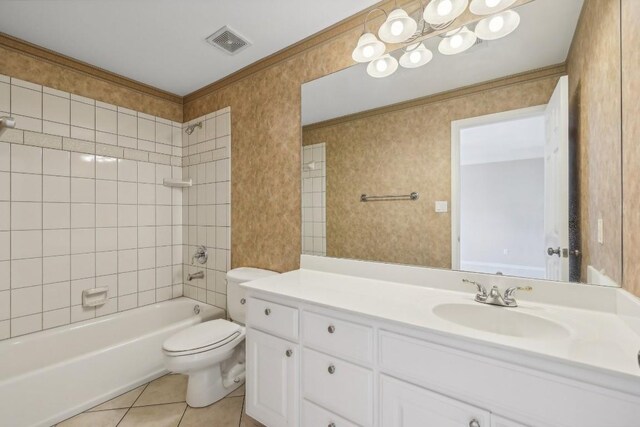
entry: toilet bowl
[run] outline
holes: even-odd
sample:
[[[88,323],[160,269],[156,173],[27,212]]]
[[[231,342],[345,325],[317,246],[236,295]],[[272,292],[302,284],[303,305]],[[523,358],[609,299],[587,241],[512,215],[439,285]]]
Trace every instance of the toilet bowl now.
[[[233,321],[221,319],[212,320],[189,327],[173,335],[164,342],[163,347],[165,366],[171,372],[188,375],[188,381],[186,401],[189,406],[196,407],[207,406],[221,399],[245,383],[245,329],[243,325],[245,317],[245,303],[244,292],[238,284],[277,274],[271,271],[252,268],[238,268],[227,272],[227,296],[228,314]]]

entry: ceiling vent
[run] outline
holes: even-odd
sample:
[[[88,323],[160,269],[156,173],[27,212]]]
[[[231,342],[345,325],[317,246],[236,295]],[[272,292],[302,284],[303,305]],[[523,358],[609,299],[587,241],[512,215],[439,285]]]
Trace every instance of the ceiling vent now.
[[[244,38],[233,31],[228,26],[224,26],[206,39],[208,43],[222,50],[231,55],[236,54],[250,46],[250,43]]]

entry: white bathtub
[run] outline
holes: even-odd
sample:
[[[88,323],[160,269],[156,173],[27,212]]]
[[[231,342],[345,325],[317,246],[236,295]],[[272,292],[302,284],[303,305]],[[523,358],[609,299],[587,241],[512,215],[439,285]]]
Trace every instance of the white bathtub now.
[[[165,373],[161,345],[168,336],[190,325],[224,316],[224,310],[186,298],[179,298],[161,303],[7,340],[0,342],[0,426],[50,426],[153,379]],[[194,313],[195,304],[200,306],[199,316]]]

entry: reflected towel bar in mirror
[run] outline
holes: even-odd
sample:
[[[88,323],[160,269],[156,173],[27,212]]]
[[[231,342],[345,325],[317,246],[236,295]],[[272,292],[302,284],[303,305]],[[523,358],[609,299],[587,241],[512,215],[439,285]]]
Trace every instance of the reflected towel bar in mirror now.
[[[364,194],[361,195],[360,200],[361,202],[382,201],[400,201],[407,200],[414,201],[418,200],[419,196],[418,192],[413,192],[407,195],[391,195],[375,196],[371,196]]]

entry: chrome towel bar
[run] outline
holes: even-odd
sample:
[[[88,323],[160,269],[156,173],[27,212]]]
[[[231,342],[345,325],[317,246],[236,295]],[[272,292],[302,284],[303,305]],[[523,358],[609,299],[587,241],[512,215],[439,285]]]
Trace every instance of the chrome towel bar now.
[[[418,192],[413,192],[407,195],[392,195],[374,196],[370,196],[366,194],[362,194],[360,198],[360,202],[383,201],[401,201],[405,200],[414,201],[418,200],[419,196]]]

